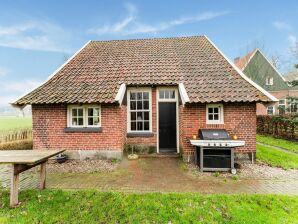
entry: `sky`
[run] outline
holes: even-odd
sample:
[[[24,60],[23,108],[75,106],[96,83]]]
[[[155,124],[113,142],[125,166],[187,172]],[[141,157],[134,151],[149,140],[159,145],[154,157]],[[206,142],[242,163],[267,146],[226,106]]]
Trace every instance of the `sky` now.
[[[298,39],[298,2],[294,0],[273,1],[265,0],[236,1],[228,0],[173,0],[169,1],[145,0],[118,1],[114,0],[53,0],[49,1],[41,0],[37,1],[31,0],[1,0],[0,5],[0,106],[7,105],[45,81],[51,74],[89,40],[103,40],[149,38],[206,35],[219,47],[224,54],[232,60],[238,56],[242,56],[255,47],[261,48],[268,57],[278,56],[280,60],[280,69],[283,74],[291,70],[294,59],[290,50]]]

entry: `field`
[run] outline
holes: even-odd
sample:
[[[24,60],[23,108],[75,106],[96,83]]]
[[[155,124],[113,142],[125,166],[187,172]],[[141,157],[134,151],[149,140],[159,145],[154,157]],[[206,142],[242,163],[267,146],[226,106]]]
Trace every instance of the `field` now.
[[[6,132],[11,130],[24,129],[31,129],[32,127],[32,120],[31,118],[13,117],[0,117],[0,133]]]
[[[0,191],[0,222],[3,223],[110,223],[298,223],[298,196],[266,195],[206,195],[187,193],[149,193],[139,194],[108,192],[90,191],[85,190],[79,191],[47,190],[43,191],[31,190],[21,191],[20,198],[22,204],[15,209],[8,208],[8,200],[9,196],[8,191]]]

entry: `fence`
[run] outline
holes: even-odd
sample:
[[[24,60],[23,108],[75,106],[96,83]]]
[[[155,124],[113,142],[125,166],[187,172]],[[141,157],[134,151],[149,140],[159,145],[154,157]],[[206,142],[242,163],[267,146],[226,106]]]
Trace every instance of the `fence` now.
[[[19,129],[17,130],[13,130],[0,133],[0,144],[3,143],[7,143],[22,140],[27,140],[32,139],[32,130],[30,129]]]
[[[272,135],[276,137],[284,138],[289,139],[298,140],[298,116],[296,115],[289,115],[271,116],[265,115],[267,116],[258,116],[257,119],[257,132],[260,134]]]

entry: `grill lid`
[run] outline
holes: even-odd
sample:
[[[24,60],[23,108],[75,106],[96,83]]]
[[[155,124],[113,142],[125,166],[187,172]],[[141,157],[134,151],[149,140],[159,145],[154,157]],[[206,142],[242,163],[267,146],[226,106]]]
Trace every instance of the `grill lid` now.
[[[199,132],[200,139],[205,140],[229,140],[231,139],[228,133],[225,129],[200,129]]]

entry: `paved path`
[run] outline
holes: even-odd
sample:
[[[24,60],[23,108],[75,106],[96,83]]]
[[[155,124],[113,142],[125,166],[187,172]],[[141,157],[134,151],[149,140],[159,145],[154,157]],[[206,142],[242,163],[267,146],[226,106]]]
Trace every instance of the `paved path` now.
[[[47,188],[76,189],[96,189],[104,191],[146,192],[196,192],[206,194],[216,193],[219,194],[249,193],[264,194],[277,194],[298,195],[298,172],[294,172],[291,176],[286,175],[281,178],[254,178],[254,175],[250,178],[243,178],[240,173],[238,180],[233,180],[230,175],[224,177],[223,173],[219,177],[215,177],[212,173],[201,173],[195,170],[188,171],[183,163],[178,158],[144,158],[133,161],[124,160],[115,171],[95,173],[47,173]],[[34,171],[21,175],[21,188],[36,188],[39,180],[38,170]],[[9,184],[9,169],[0,166],[0,178],[5,185]]]
[[[205,194],[215,193],[220,194],[225,193],[229,194],[238,193],[277,194],[298,195],[298,175],[291,178],[286,177],[277,179],[272,178],[268,179],[244,179],[234,180],[230,177],[215,177],[211,174],[201,174],[197,172],[194,173],[187,171],[179,159],[171,158],[145,158],[134,161],[125,161],[118,170],[111,173],[77,174],[49,174],[48,183],[49,188],[81,189],[94,188],[105,191],[112,191],[155,192],[197,192]]]
[[[271,145],[265,144],[266,143],[257,142],[257,144],[268,147],[281,151],[285,152],[286,153],[298,156],[298,153],[291,151],[288,150],[283,148]]]

